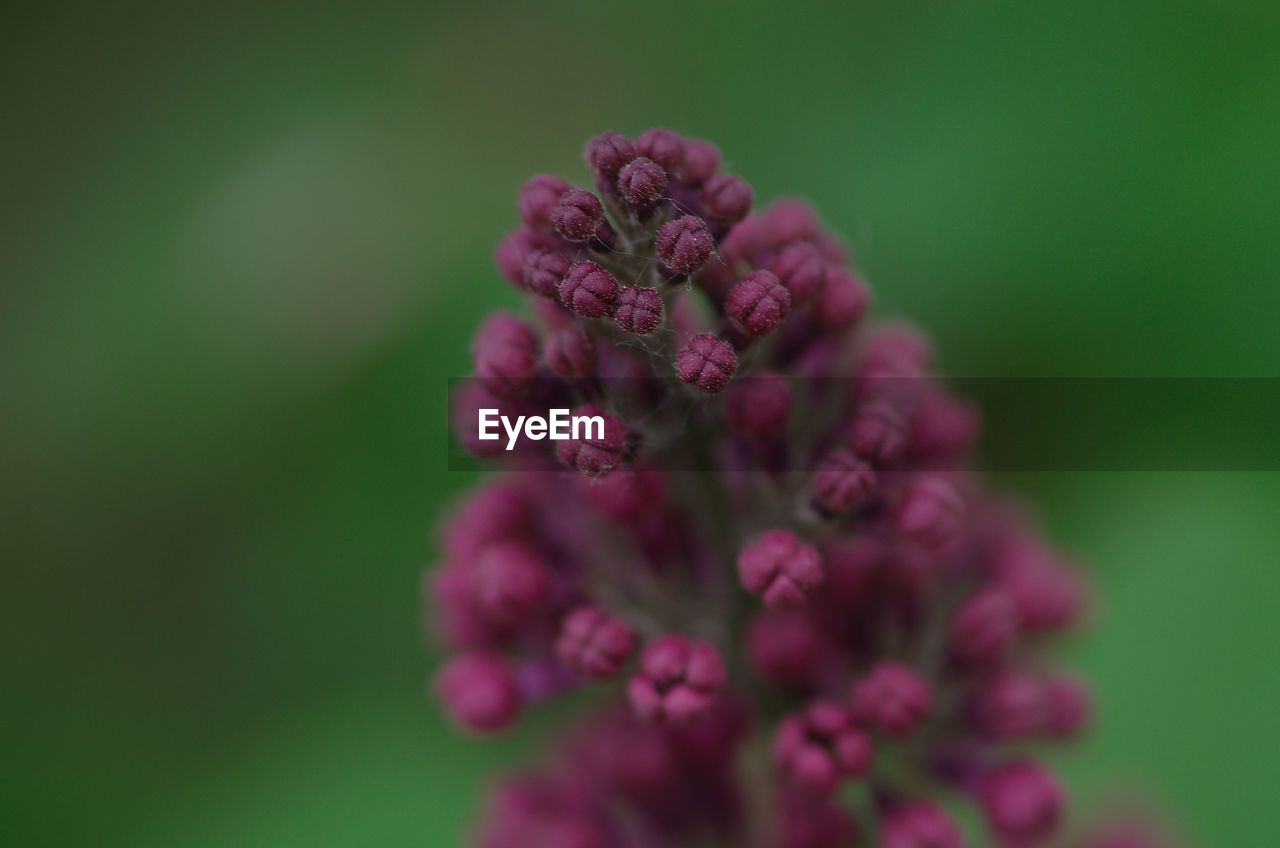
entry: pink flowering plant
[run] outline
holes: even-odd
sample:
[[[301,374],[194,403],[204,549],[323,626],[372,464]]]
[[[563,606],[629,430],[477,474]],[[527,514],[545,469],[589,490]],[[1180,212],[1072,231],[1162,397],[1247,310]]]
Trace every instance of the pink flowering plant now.
[[[988,490],[970,462],[980,425],[976,412],[931,373],[931,348],[924,334],[901,324],[868,325],[869,291],[843,246],[800,201],[783,200],[754,215],[752,186],[723,168],[716,146],[654,128],[632,140],[610,131],[587,142],[588,189],[542,173],[522,186],[518,206],[523,224],[497,245],[497,270],[529,298],[532,318],[492,314],[473,339],[474,378],[458,384],[451,412],[460,444],[499,467],[441,525],[442,560],[425,575],[430,623],[451,657],[434,675],[433,689],[459,727],[478,732],[500,732],[546,702],[578,694],[588,704],[541,765],[497,785],[475,838],[483,848],[656,848],[666,846],[957,848],[967,840],[959,819],[979,818],[984,840],[1009,848],[1058,844],[1067,801],[1061,781],[1040,761],[1044,744],[1072,739],[1089,723],[1088,690],[1052,663],[1052,645],[1080,621],[1086,599],[1078,573],[1030,527],[1023,508]],[[590,425],[568,438],[544,438],[532,429],[487,439],[477,423],[486,409],[516,418],[562,406]]]

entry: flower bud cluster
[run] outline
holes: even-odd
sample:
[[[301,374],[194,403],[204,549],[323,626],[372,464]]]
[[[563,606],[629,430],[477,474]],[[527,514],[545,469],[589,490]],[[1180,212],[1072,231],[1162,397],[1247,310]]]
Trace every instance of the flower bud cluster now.
[[[583,152],[592,180],[586,189],[545,173],[527,181],[517,201],[523,226],[503,238],[494,257],[500,273],[529,296],[536,322],[498,313],[483,323],[473,342],[475,376],[460,407],[536,408],[550,398],[606,421],[602,435],[557,442],[524,442],[519,469],[495,474],[464,498],[442,525],[442,560],[425,578],[433,629],[453,656],[435,676],[434,689],[457,724],[475,731],[498,731],[541,702],[588,687],[610,692],[604,712],[574,730],[544,768],[499,787],[479,838],[486,848],[532,845],[582,846],[727,845],[838,848],[859,837],[886,848],[954,848],[963,840],[942,799],[970,799],[1000,846],[1033,848],[1054,838],[1065,810],[1064,789],[1048,767],[1030,758],[1024,744],[1069,738],[1086,727],[1090,701],[1080,682],[1050,666],[1045,646],[1079,620],[1086,600],[1077,574],[1034,533],[1021,510],[989,491],[970,465],[979,417],[932,373],[929,342],[902,325],[866,326],[869,288],[849,266],[849,252],[804,203],[786,199],[752,215],[752,187],[723,168],[714,145],[655,128],[633,139],[611,132],[590,139]],[[495,453],[461,428],[461,443],[479,455]]]

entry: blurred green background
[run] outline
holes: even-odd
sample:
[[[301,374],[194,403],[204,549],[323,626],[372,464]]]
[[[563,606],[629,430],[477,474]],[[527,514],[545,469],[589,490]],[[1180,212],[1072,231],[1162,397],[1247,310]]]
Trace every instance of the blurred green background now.
[[[417,576],[433,555],[432,528],[441,506],[472,479],[445,469],[444,378],[465,374],[469,332],[485,310],[517,301],[490,266],[492,244],[515,220],[515,190],[530,173],[549,169],[583,180],[579,148],[589,134],[661,124],[715,140],[761,198],[805,194],[850,241],[885,314],[908,314],[935,332],[946,371],[977,376],[1280,376],[1280,5],[1260,0],[1079,0],[1072,2],[647,3],[297,4],[127,3],[7,7],[0,30],[0,595],[1,599],[0,841],[13,846],[444,846],[460,841],[491,772],[536,750],[537,718],[516,739],[480,742],[455,737],[423,691],[434,658],[422,646]],[[1049,532],[1089,563],[1103,596],[1097,623],[1068,658],[1096,681],[1104,718],[1091,743],[1061,760],[1084,806],[1112,785],[1146,784],[1203,845],[1280,845],[1271,789],[1280,751],[1280,475],[1273,473],[1005,474],[1041,503]],[[1130,438],[1148,422],[1120,421]]]

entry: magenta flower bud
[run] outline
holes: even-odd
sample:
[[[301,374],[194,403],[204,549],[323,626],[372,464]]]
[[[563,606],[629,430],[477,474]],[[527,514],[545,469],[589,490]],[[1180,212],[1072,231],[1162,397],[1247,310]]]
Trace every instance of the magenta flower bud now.
[[[1053,737],[1066,738],[1077,735],[1088,725],[1092,711],[1092,704],[1088,689],[1082,682],[1073,677],[1065,675],[1059,675],[1049,679],[1044,685],[1044,691],[1046,704],[1045,731]]]
[[[824,575],[821,559],[816,549],[805,543],[793,532],[785,529],[771,529],[742,549],[736,562],[741,585],[750,593],[761,596],[766,606],[773,609],[803,605],[809,593],[822,584]]]
[[[584,494],[584,500],[597,510],[620,521],[629,521],[660,508],[666,500],[666,483],[663,474],[649,468],[620,469],[602,478],[579,477],[579,485]]]
[[[620,287],[615,277],[603,267],[592,261],[583,261],[572,264],[560,285],[560,300],[564,306],[583,318],[595,318],[611,315],[618,298]]]
[[[981,801],[989,826],[1011,848],[1034,848],[1051,838],[1057,829],[1064,805],[1064,793],[1056,777],[1041,766],[1025,761],[1016,761],[1000,767],[985,779],[981,792]]]
[[[963,848],[964,842],[962,833],[950,816],[935,804],[924,801],[916,801],[898,807],[890,812],[882,822],[879,848]]]
[[[737,355],[728,343],[710,334],[701,334],[692,338],[687,346],[677,354],[675,362],[677,373],[681,380],[708,394],[714,394],[722,391],[736,372],[738,363]]]
[[[898,504],[894,514],[895,526],[902,535],[912,539],[929,549],[939,549],[953,538],[960,528],[964,513],[963,501],[953,488],[940,478],[927,477],[918,480],[908,487]]]
[[[764,611],[753,617],[747,632],[746,651],[753,670],[763,679],[785,687],[799,686],[807,683],[812,677],[823,643],[822,636],[811,616],[800,610]]]
[[[719,174],[710,178],[703,189],[701,199],[704,212],[709,219],[725,226],[732,226],[746,217],[750,211],[754,198],[752,186],[740,177],[730,174]]]
[[[677,174],[681,169],[685,154],[683,140],[679,134],[669,129],[653,128],[642,133],[636,141],[636,150],[639,155],[651,159],[671,174]]]
[[[686,139],[684,143],[684,163],[682,173],[682,182],[686,185],[694,188],[702,186],[719,170],[722,161],[720,152],[714,144],[698,139]]]
[[[558,244],[563,245],[562,241],[553,236],[535,232],[527,228],[521,228],[508,233],[498,244],[494,253],[494,263],[499,272],[516,288],[525,288],[524,274],[526,261],[530,253],[536,249],[555,250]]]
[[[562,195],[571,190],[571,186],[561,178],[548,174],[537,174],[529,179],[521,188],[518,207],[521,218],[530,228],[542,232],[551,232],[553,228],[552,215]]]
[[[444,526],[442,547],[449,556],[462,560],[472,560],[483,549],[497,542],[522,540],[529,535],[533,527],[531,503],[527,489],[514,479],[500,478],[482,485],[469,494],[453,512]]]
[[[666,266],[673,271],[686,274],[692,273],[702,266],[711,256],[715,247],[715,241],[704,220],[694,215],[686,215],[665,223],[658,231],[656,242],[659,257]]]
[[[727,673],[720,655],[712,645],[677,634],[670,634],[650,642],[643,651],[639,670],[629,681],[627,692],[629,700],[637,715],[647,720],[677,724],[688,722],[705,714],[714,706],[727,680]]]
[[[894,404],[886,400],[873,400],[859,406],[850,425],[848,443],[855,453],[878,467],[890,466],[901,457],[909,442],[909,424]]]
[[[848,513],[855,510],[867,500],[876,482],[875,473],[868,464],[848,450],[838,450],[827,455],[820,463],[815,471],[813,501],[818,508],[830,514]]]
[[[465,451],[472,456],[486,458],[494,457],[503,452],[503,446],[498,440],[483,440],[479,438],[479,430],[476,424],[480,409],[500,408],[511,401],[511,397],[501,397],[482,381],[469,379],[457,386],[451,397],[449,415],[450,425]]]
[[[626,286],[620,291],[613,315],[615,322],[625,331],[639,335],[645,335],[653,332],[661,326],[664,316],[664,305],[660,294],[655,289],[638,286]]]
[[[853,713],[856,719],[881,731],[896,736],[908,736],[933,709],[933,696],[930,684],[906,664],[886,660],[875,666],[866,677],[855,683],[852,692]]]
[[[912,451],[917,454],[941,457],[959,457],[976,443],[981,427],[981,418],[973,405],[939,391],[921,391],[920,403],[912,422]]]
[[[867,338],[864,357],[869,362],[886,363],[894,365],[896,370],[912,373],[921,373],[929,367],[933,357],[933,347],[923,333],[916,328],[906,324],[896,323],[877,327]]]
[[[583,788],[574,781],[557,777],[529,776],[504,781],[493,795],[484,816],[483,825],[474,844],[480,848],[608,848],[612,840]]]
[[[1041,732],[1046,727],[1048,703],[1046,686],[1040,679],[1024,674],[1006,674],[988,683],[978,692],[977,717],[982,728],[990,735],[1001,740],[1030,736]]]
[[[538,556],[523,544],[508,542],[498,544],[481,552],[471,573],[472,591],[479,607],[494,621],[506,624],[518,624],[540,610],[545,602],[549,591],[549,581],[546,567]]]
[[[802,241],[787,244],[768,265],[768,270],[774,273],[790,293],[793,301],[797,303],[803,303],[817,296],[824,286],[827,273],[827,264],[820,250],[812,242]]]
[[[773,331],[789,312],[791,301],[789,292],[770,271],[755,271],[745,277],[729,291],[724,310],[736,326],[751,336],[763,336]]]
[[[762,225],[771,244],[778,247],[800,240],[813,240],[821,234],[818,219],[810,205],[803,201],[795,199],[783,199],[773,203],[764,213]]]
[[[631,141],[617,132],[608,131],[589,140],[584,149],[584,157],[590,169],[599,176],[606,177],[616,176],[622,168],[636,157],[636,150]]]
[[[558,297],[558,290],[562,281],[572,264],[571,259],[562,251],[539,248],[534,248],[525,255],[522,278],[524,286],[532,292],[542,297],[554,300]]]
[[[532,329],[521,320],[507,313],[495,313],[485,320],[473,338],[473,369],[488,390],[504,396],[513,396],[525,392],[536,378],[538,364],[538,340]]]
[[[558,441],[556,445],[556,454],[562,464],[589,477],[605,476],[621,463],[627,440],[627,429],[625,423],[618,417],[605,412],[594,406],[587,405],[575,409],[570,415],[571,436],[576,426],[579,437]],[[592,419],[598,418],[603,421],[603,428],[594,425]]]
[[[618,174],[618,192],[633,209],[645,209],[664,194],[668,181],[667,172],[653,160],[640,156],[627,164]]]
[[[593,193],[583,190],[571,190],[560,197],[552,213],[552,218],[556,232],[567,240],[578,242],[587,241],[593,237],[604,220],[604,210],[600,201]]]
[[[549,370],[558,377],[568,380],[578,380],[594,376],[596,372],[597,356],[595,345],[590,336],[579,327],[568,327],[553,334],[546,341],[543,351],[543,358]]]
[[[521,704],[514,677],[508,665],[498,656],[486,653],[475,653],[455,658],[438,671],[432,687],[455,722],[468,729],[484,732],[497,731],[510,725],[519,715]]]
[[[782,435],[786,430],[793,403],[793,395],[789,382],[775,371],[761,371],[735,383],[726,393],[725,412],[727,423],[736,432],[751,439],[765,441]]]
[[[1084,606],[1085,592],[1075,575],[1059,567],[1047,565],[1022,569],[1006,577],[1002,582],[1018,608],[1020,626],[1030,631],[1044,631],[1068,625],[1079,617]]]
[[[998,589],[987,589],[974,595],[961,606],[953,620],[951,634],[954,653],[961,658],[975,663],[997,659],[1018,634],[1018,616],[1017,609],[1009,595]]]
[[[593,606],[582,606],[567,614],[563,620],[555,648],[557,656],[566,666],[588,677],[607,678],[617,674],[630,657],[635,647],[635,635],[625,624]]]
[[[833,265],[828,266],[824,283],[814,303],[812,319],[817,326],[828,332],[841,332],[856,324],[866,311],[870,301],[870,294],[864,283],[845,268]]]
[[[828,700],[816,700],[807,705],[801,713],[789,715],[782,719],[775,734],[772,752],[775,765],[791,780],[821,794],[830,793],[842,777],[861,777],[869,771],[873,760],[874,750],[870,736],[855,726],[850,711],[840,703]]]

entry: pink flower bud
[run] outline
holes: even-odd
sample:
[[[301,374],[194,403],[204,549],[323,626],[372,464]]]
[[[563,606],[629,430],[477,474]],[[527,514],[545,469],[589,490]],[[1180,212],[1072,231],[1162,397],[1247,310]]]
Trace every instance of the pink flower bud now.
[[[677,354],[675,362],[677,373],[681,380],[708,394],[714,394],[723,390],[736,372],[738,364],[737,355],[728,343],[710,334],[700,334],[692,338],[688,345]]]
[[[635,647],[635,635],[626,625],[594,606],[584,606],[571,611],[563,620],[555,648],[558,658],[571,669],[590,677],[607,678],[617,674],[630,657]]]
[[[908,423],[905,418],[892,403],[886,400],[872,400],[859,406],[850,425],[848,443],[856,454],[876,466],[883,467],[893,464],[901,457],[907,446],[909,439]]]
[[[483,549],[497,542],[524,540],[531,532],[534,524],[532,503],[527,489],[516,478],[498,478],[476,488],[456,507],[444,524],[442,546],[447,554],[458,559],[470,561]]]
[[[811,206],[806,202],[792,198],[775,201],[763,214],[762,228],[773,246],[780,247],[802,239],[807,240],[815,238],[820,234],[818,219]]]
[[[1031,762],[1017,761],[1000,767],[987,777],[981,791],[981,800],[989,826],[1011,848],[1035,848],[1053,836],[1057,829],[1064,805],[1064,793],[1056,778],[1047,770]]]
[[[775,371],[760,371],[733,384],[726,394],[725,409],[726,419],[730,427],[736,432],[754,440],[765,441],[780,436],[785,433],[793,403],[793,395],[788,381]]]
[[[661,326],[664,315],[664,306],[661,296],[655,289],[638,286],[626,286],[620,291],[613,315],[615,321],[625,331],[639,335],[645,335],[653,332]]]
[[[1045,730],[1049,735],[1059,738],[1068,738],[1076,735],[1087,727],[1092,713],[1092,705],[1088,688],[1080,681],[1073,677],[1065,675],[1059,675],[1049,679],[1045,684],[1046,713]]]
[[[656,510],[662,506],[666,498],[666,483],[663,474],[650,468],[620,469],[602,478],[579,477],[580,490],[584,492],[583,499],[592,507],[607,515],[620,521],[629,521]]]
[[[671,634],[659,638],[648,644],[643,651],[639,670],[629,681],[627,693],[630,702],[637,715],[647,720],[680,724],[688,722],[708,712],[715,704],[727,680],[727,673],[720,655],[712,645],[677,634]]]
[[[595,262],[581,260],[570,267],[561,284],[559,293],[562,304],[579,316],[586,318],[604,317],[611,314],[617,302],[620,289],[618,282],[611,273]]]
[[[717,147],[709,142],[697,139],[686,139],[684,143],[684,163],[682,173],[682,181],[685,185],[695,188],[702,186],[717,172],[721,165],[721,156]]]
[[[803,605],[807,595],[822,584],[824,573],[820,556],[813,547],[803,542],[791,530],[771,529],[740,551],[737,562],[740,581],[747,591],[761,596],[768,607],[775,608]]]
[[[617,175],[622,168],[636,157],[636,150],[631,141],[617,132],[608,131],[589,140],[584,149],[584,158],[593,172],[602,177],[612,177]]]
[[[737,223],[746,217],[750,211],[754,198],[753,191],[750,185],[740,177],[730,174],[719,174],[710,178],[703,189],[701,199],[704,212],[708,219],[727,227]]]
[[[1039,733],[1046,728],[1048,706],[1047,689],[1043,681],[1026,674],[1003,674],[983,685],[978,694],[976,703],[977,717],[982,728],[993,737],[1000,740],[1031,736]]]
[[[549,370],[558,377],[568,380],[578,380],[594,376],[596,371],[597,357],[595,345],[590,336],[579,327],[569,327],[555,333],[548,338],[543,348],[543,358]]]
[[[816,298],[811,314],[812,319],[818,327],[828,332],[841,332],[856,324],[864,314],[870,302],[870,294],[864,283],[845,268],[829,264],[826,272],[825,281]]]
[[[618,192],[632,209],[646,209],[666,191],[668,180],[667,172],[653,160],[640,156],[627,164],[618,174]]]
[[[525,545],[506,541],[486,549],[477,558],[472,571],[472,591],[478,605],[491,620],[505,624],[517,624],[538,612],[546,601],[549,589],[547,569],[539,557]]]
[[[964,842],[962,833],[953,820],[937,805],[924,801],[915,801],[901,806],[891,811],[884,819],[881,827],[880,848],[963,848]]]
[[[876,665],[866,677],[855,683],[852,694],[854,716],[858,720],[886,733],[897,736],[908,736],[933,709],[933,693],[928,682],[907,665],[891,660]]]
[[[508,726],[518,717],[521,705],[515,681],[509,666],[498,656],[485,653],[476,653],[457,657],[439,670],[434,681],[434,688],[452,718],[459,724],[468,729],[486,732],[499,730]]]
[[[906,324],[887,324],[878,327],[868,335],[864,350],[864,360],[869,363],[888,365],[895,371],[907,374],[920,374],[928,369],[933,356],[932,347],[922,332]]]
[[[775,275],[767,271],[755,271],[745,277],[729,292],[725,305],[726,313],[738,328],[752,336],[762,336],[772,332],[790,311],[791,296]]]
[[[656,240],[656,244],[659,257],[668,268],[677,273],[690,274],[697,270],[710,258],[715,248],[715,241],[704,220],[694,215],[686,215],[668,222],[659,229]]]
[[[817,296],[824,286],[827,270],[827,264],[819,249],[810,242],[802,241],[789,244],[783,248],[769,264],[768,269],[776,275],[780,281],[789,291],[794,302],[803,303]]]
[[[972,448],[978,438],[981,427],[981,418],[976,408],[970,403],[935,390],[921,392],[918,407],[912,421],[912,453],[934,457],[959,457]]]
[[[1045,631],[1069,625],[1079,617],[1085,605],[1085,591],[1077,576],[1056,565],[1037,564],[1010,573],[1001,580],[1002,584],[1013,600],[1018,612],[1020,627],[1030,631]]]
[[[600,201],[593,193],[583,190],[572,190],[562,195],[553,211],[552,216],[556,232],[566,239],[576,242],[583,242],[592,238],[604,220],[604,210]]]
[[[534,248],[525,255],[522,280],[525,287],[532,292],[542,297],[555,300],[558,296],[558,290],[572,263],[569,257],[562,251]]]
[[[874,750],[870,736],[855,726],[850,712],[844,705],[828,700],[817,700],[808,704],[802,712],[783,717],[774,736],[773,757],[775,764],[788,778],[816,792],[824,794],[831,792],[842,777],[861,777],[869,771],[873,760]]]
[[[516,288],[525,288],[525,264],[531,252],[535,250],[556,250],[564,246],[564,242],[556,237],[539,233],[527,228],[519,228],[506,235],[498,244],[494,253],[494,263],[499,272]]]
[[[570,416],[571,436],[575,425],[579,428],[579,437],[558,441],[556,445],[556,454],[562,464],[589,477],[596,477],[608,474],[621,463],[627,440],[627,427],[621,419],[594,406],[587,405],[575,409]],[[603,420],[603,431],[602,436],[589,419],[599,416]]]
[[[647,130],[639,136],[636,142],[637,153],[654,161],[671,174],[678,174],[684,161],[684,142],[679,134],[669,129],[655,128]]]
[[[814,477],[814,488],[813,501],[818,508],[830,514],[846,513],[856,510],[867,500],[876,482],[875,473],[868,464],[848,450],[837,450],[824,458],[817,467]]]
[[[940,478],[928,477],[915,481],[904,493],[894,513],[895,526],[902,535],[912,539],[929,549],[938,549],[950,541],[960,528],[964,513],[963,501],[953,488]]]
[[[951,633],[954,652],[959,657],[968,661],[979,662],[998,659],[1018,633],[1018,618],[1017,609],[1009,595],[998,589],[988,589],[979,592],[962,604],[953,621]]]
[[[488,390],[504,396],[518,395],[526,391],[536,377],[538,365],[538,340],[532,329],[521,320],[507,313],[495,313],[488,318],[477,331],[472,343],[474,372]]]
[[[552,215],[562,195],[571,190],[571,186],[561,178],[548,174],[537,174],[529,179],[521,188],[519,199],[519,212],[526,225],[537,231],[550,233],[553,229]]]

